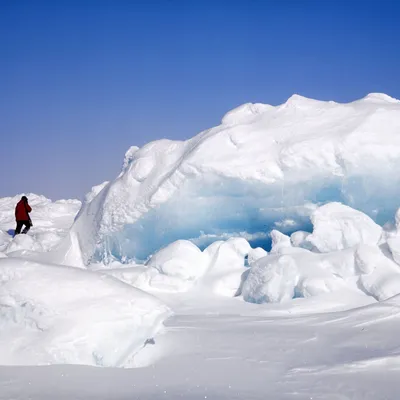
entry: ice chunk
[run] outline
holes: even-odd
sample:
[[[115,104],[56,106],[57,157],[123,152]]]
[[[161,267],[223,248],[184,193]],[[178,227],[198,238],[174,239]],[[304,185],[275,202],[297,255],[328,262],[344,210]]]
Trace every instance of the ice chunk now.
[[[265,105],[245,105],[227,114],[222,125],[205,131],[186,141],[161,140],[128,151],[122,172],[90,201],[84,204],[73,228],[78,237],[85,263],[117,260],[122,262],[143,261],[160,249],[177,240],[190,239],[199,244],[202,238],[220,238],[239,233],[244,238],[252,237],[251,245],[269,250],[271,242],[266,234],[276,227],[289,236],[295,230],[309,231],[311,227],[309,217],[313,207],[332,201],[343,203],[361,211],[381,225],[389,220],[398,207],[397,200],[400,196],[400,177],[394,173],[400,166],[400,103],[379,94],[348,104],[316,101],[295,95],[284,104],[276,107]],[[365,242],[376,244],[377,228],[364,218],[361,227],[349,221],[355,214],[338,217],[334,217],[329,233],[324,236],[321,224],[311,237],[316,240],[320,251],[329,251]],[[331,233],[335,235],[325,243]]]
[[[279,302],[286,301],[295,297],[308,297],[330,292],[339,291],[343,289],[358,291],[357,282],[357,274],[354,258],[354,249],[349,249],[336,252],[320,254],[311,252],[305,249],[297,248],[283,248],[281,254],[270,254],[252,264],[249,272],[243,284],[242,294],[245,301],[258,303],[267,302]]]
[[[355,260],[357,269],[360,273],[359,285],[365,292],[371,295],[380,301],[385,300],[395,295],[400,293],[400,267],[384,255],[378,246],[361,245],[357,248]]]
[[[88,192],[85,196],[85,203],[89,203],[106,187],[109,183],[109,181],[102,182],[104,183],[92,187],[90,192]]]
[[[269,253],[262,248],[258,247],[254,249],[250,249],[248,253],[248,265],[251,265],[256,261],[268,255],[268,254]]]
[[[271,254],[278,254],[282,252],[282,250],[293,247],[292,246],[292,245],[289,237],[276,230],[272,230],[270,235],[272,239]]]
[[[311,218],[314,228],[312,235],[307,237],[307,241],[313,245],[321,252],[327,252],[339,250],[351,247],[361,243],[376,245],[380,239],[382,234],[382,228],[378,225],[369,217],[361,212],[339,203],[334,203],[324,205],[312,213]]]
[[[400,265],[400,236],[398,235],[394,236],[387,239],[387,244],[389,248],[392,255],[394,261],[399,265]]]
[[[204,250],[204,254],[209,258],[208,269],[202,281],[202,285],[208,290],[220,295],[232,297],[240,294],[241,286],[248,269],[245,265],[245,259],[251,250],[249,243],[244,238],[231,238],[225,242],[221,241],[215,242]]]
[[[155,268],[161,273],[170,276],[174,276],[186,280],[194,281],[204,274],[207,267],[205,256],[197,246],[188,241],[180,240],[171,244],[154,254],[146,264],[147,266]]]
[[[296,231],[291,234],[290,239],[293,246],[296,247],[304,248],[313,251],[318,251],[313,244],[308,241],[309,236],[310,237],[311,233],[303,231]]]
[[[280,302],[289,300],[293,298],[295,293],[295,289],[298,279],[298,271],[295,262],[292,257],[286,255],[282,256],[272,256],[270,255],[254,263],[248,276],[243,285],[242,291],[242,295],[245,300],[249,302],[259,303],[270,302]]]
[[[121,367],[134,365],[134,356],[143,346],[146,340],[153,337],[160,328],[163,320],[170,315],[170,310],[159,300],[152,296],[110,277],[76,268],[53,266],[15,259],[0,259],[0,326],[0,364],[13,365],[42,365],[63,363]]]
[[[395,215],[395,227],[392,222],[389,222],[384,226],[385,230],[385,237],[387,244],[389,250],[391,254],[393,259],[396,263],[400,265],[400,209],[398,209]]]

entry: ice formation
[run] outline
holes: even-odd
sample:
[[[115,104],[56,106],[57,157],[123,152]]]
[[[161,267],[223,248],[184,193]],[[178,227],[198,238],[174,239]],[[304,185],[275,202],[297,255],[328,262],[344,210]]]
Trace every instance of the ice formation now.
[[[216,240],[237,236],[245,238],[255,247],[270,248],[272,240],[268,234],[274,228],[287,235],[299,230],[310,231],[311,225],[310,216],[317,206],[330,201],[340,202],[364,213],[380,225],[391,219],[398,207],[400,178],[396,171],[400,170],[400,102],[382,94],[372,94],[360,100],[346,104],[312,100],[296,95],[278,107],[259,104],[247,104],[228,113],[223,119],[221,125],[203,132],[187,141],[158,140],[141,148],[133,147],[127,152],[121,173],[115,180],[96,187],[88,196],[73,228],[78,238],[84,262],[144,261],[157,250],[177,240],[188,239],[203,249]],[[309,240],[304,245],[326,251],[333,249]],[[372,242],[378,233],[374,232]]]
[[[316,304],[321,299],[334,299],[335,307],[353,298],[363,304],[388,300],[400,293],[400,179],[395,175],[400,163],[400,102],[383,95],[375,94],[349,104],[326,103],[294,96],[281,106],[246,104],[228,113],[220,125],[184,142],[161,140],[139,148],[133,146],[127,151],[121,172],[115,180],[97,185],[87,194],[83,205],[74,200],[53,202],[41,196],[29,195],[34,226],[28,235],[12,236],[15,225],[13,211],[19,196],[0,200],[0,363],[13,365],[67,363],[107,366],[133,366],[145,343],[158,332],[171,311],[156,295],[170,304],[201,298],[214,303],[218,294],[234,305],[258,314],[275,305],[260,307],[250,303]]]

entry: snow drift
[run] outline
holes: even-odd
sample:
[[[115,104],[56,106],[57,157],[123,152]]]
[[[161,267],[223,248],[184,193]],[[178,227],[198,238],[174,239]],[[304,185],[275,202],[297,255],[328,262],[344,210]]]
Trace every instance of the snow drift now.
[[[133,147],[127,152],[121,173],[115,180],[95,187],[87,197],[73,228],[78,237],[85,262],[144,260],[160,248],[176,240],[189,238],[203,249],[213,241],[233,236],[245,237],[254,247],[270,248],[270,239],[267,233],[275,227],[285,233],[310,229],[309,216],[316,204],[337,201],[362,211],[381,225],[392,217],[396,209],[400,191],[400,178],[397,172],[400,166],[400,102],[383,94],[372,94],[360,100],[346,104],[317,101],[294,95],[285,103],[276,107],[259,104],[247,104],[228,113],[223,119],[221,125],[203,132],[187,141],[161,140],[147,144],[142,148]]]
[[[49,265],[13,258],[0,258],[0,364],[13,365],[37,365],[69,363],[102,366],[134,366],[134,355],[143,347],[147,339],[152,339],[162,325],[163,320],[170,315],[170,310],[161,301],[150,295],[110,277],[76,268]]]

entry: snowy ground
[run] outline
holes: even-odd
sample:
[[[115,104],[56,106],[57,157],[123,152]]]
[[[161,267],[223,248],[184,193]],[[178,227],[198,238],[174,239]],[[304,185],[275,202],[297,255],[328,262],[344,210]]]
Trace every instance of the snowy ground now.
[[[400,301],[398,297],[386,302],[364,305],[366,298],[342,298],[343,302],[337,299],[299,300],[287,307],[254,305],[234,299],[209,298],[193,295],[169,295],[166,299],[177,314],[167,321],[164,333],[156,338],[155,344],[146,346],[136,363],[144,368],[130,369],[114,369],[73,366],[25,367],[0,367],[1,398],[52,399],[56,392],[59,399],[275,399],[397,399],[400,364],[400,347],[396,327],[400,321]],[[340,311],[348,300],[360,307],[347,311]]]

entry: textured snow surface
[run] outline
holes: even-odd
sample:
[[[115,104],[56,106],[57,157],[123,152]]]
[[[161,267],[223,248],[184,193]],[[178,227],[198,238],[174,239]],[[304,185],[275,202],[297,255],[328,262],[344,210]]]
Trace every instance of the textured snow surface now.
[[[328,201],[341,202],[365,213],[381,226],[392,218],[398,207],[397,200],[400,196],[400,178],[397,172],[400,168],[400,102],[382,94],[370,94],[363,99],[347,104],[317,101],[294,95],[285,103],[276,107],[260,104],[246,104],[228,113],[223,119],[221,125],[203,132],[187,141],[158,140],[141,148],[133,147],[126,153],[123,169],[116,179],[94,188],[88,196],[73,228],[78,237],[84,262],[144,261],[157,250],[177,240],[188,239],[203,249],[216,240],[239,236],[247,239],[253,247],[263,247],[268,250],[271,242],[268,232],[274,228],[288,235],[299,230],[310,230],[310,216],[317,206]],[[332,246],[341,246],[348,238],[333,238],[327,247],[320,242],[321,251],[330,251]],[[358,233],[360,238],[365,233],[363,225]],[[371,242],[375,239],[376,232],[371,232]]]
[[[199,295],[167,295],[165,299],[175,311],[175,315],[167,321],[165,333],[155,339],[155,344],[146,346],[137,356],[142,359],[141,368],[131,369],[92,368],[81,366],[65,366],[0,368],[0,399],[53,400],[55,392],[60,400],[81,399],[108,399],[173,400],[181,398],[190,400],[209,399],[227,400],[260,399],[289,400],[293,399],[308,400],[312,399],[325,400],[349,399],[356,400],[394,400],[398,398],[399,359],[397,330],[400,324],[399,297],[377,304],[362,303],[369,297],[359,298],[343,291],[340,296],[298,299],[289,305],[257,305],[241,302],[236,299],[206,297]],[[346,311],[346,303],[357,308]]]
[[[382,235],[382,228],[378,225],[370,218],[364,214],[340,203],[330,203],[312,212],[311,219],[314,228],[313,233],[305,239],[312,244],[315,248],[321,252],[327,252],[339,250],[354,246],[360,243],[364,243],[372,245],[377,245]]]
[[[0,263],[0,365],[42,365],[60,363],[112,366],[133,366],[133,357],[144,345],[146,341],[154,336],[160,328],[164,319],[170,315],[169,309],[160,301],[152,296],[112,278],[75,268],[42,264],[15,258],[1,258]]]

